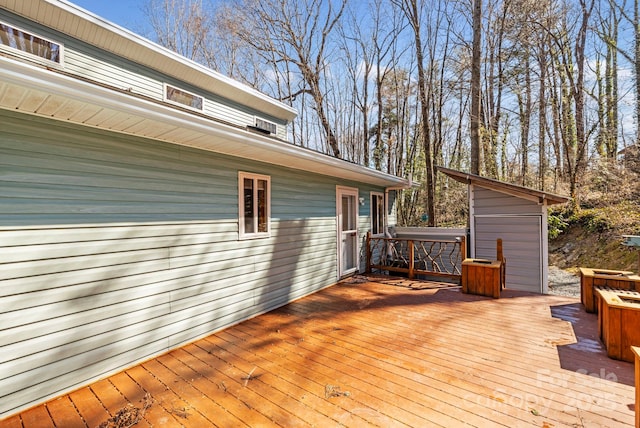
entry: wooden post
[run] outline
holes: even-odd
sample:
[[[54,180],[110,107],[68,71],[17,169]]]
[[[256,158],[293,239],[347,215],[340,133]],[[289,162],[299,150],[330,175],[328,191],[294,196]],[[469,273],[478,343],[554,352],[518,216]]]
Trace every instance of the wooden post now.
[[[463,275],[468,272],[462,270],[464,269],[462,268],[464,260],[467,258],[466,241],[466,236],[458,237],[459,244],[460,248],[459,248],[461,259],[460,274],[461,272],[460,279],[460,284],[463,288],[462,291],[466,293],[467,291],[466,287],[467,283],[466,278],[463,279]]]
[[[408,248],[409,268],[408,278],[413,280],[414,276],[414,251],[413,240],[408,240],[407,244]]]
[[[461,256],[461,260],[463,260],[467,258],[466,242],[466,238],[463,236],[459,237],[458,238],[458,239],[460,243],[460,249],[459,249]]]
[[[497,238],[496,251],[497,255],[496,257],[497,261],[501,263],[500,274],[500,289],[506,288],[506,261],[503,255],[503,243],[501,238]]]
[[[369,274],[371,273],[371,260],[372,256],[371,243],[370,244],[371,238],[371,233],[369,230],[366,235],[366,273]]]
[[[631,346],[631,348],[635,357],[635,427],[640,428],[640,347]]]

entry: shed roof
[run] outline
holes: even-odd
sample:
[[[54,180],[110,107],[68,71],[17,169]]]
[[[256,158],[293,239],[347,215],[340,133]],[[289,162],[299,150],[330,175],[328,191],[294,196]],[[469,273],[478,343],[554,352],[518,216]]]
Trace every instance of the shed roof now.
[[[469,173],[459,171],[439,166],[437,166],[437,170],[457,181],[463,183],[476,185],[480,187],[489,189],[507,194],[524,199],[533,200],[540,204],[546,203],[547,205],[560,204],[568,202],[570,198],[563,196],[550,193],[489,178]]]

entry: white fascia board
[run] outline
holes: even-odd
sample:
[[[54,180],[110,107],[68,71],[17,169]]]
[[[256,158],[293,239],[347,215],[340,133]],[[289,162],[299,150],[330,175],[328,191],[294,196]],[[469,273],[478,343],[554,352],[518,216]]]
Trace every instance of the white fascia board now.
[[[119,92],[25,63],[6,58],[0,57],[0,81],[23,88],[36,90],[49,94],[120,112],[146,120],[154,121],[197,133],[202,137],[190,140],[208,140],[204,143],[194,143],[160,138],[156,139],[170,143],[193,147],[227,155],[244,157],[253,160],[353,181],[386,187],[411,187],[409,180],[354,164],[317,152],[299,147],[286,142],[251,132],[142,98]],[[112,127],[107,130],[145,138],[150,138],[142,134],[138,134]],[[250,156],[242,155],[247,152]],[[89,126],[82,123],[78,125]]]

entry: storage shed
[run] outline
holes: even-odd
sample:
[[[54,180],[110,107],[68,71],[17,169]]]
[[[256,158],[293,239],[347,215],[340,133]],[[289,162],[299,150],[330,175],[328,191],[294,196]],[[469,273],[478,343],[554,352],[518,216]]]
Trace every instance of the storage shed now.
[[[468,247],[472,258],[494,259],[496,252],[496,240],[500,237],[503,241],[503,249],[506,260],[506,288],[541,293],[548,293],[548,246],[547,209],[550,205],[566,203],[569,198],[468,173],[458,171],[438,166],[438,170],[454,180],[468,184],[470,241]]]

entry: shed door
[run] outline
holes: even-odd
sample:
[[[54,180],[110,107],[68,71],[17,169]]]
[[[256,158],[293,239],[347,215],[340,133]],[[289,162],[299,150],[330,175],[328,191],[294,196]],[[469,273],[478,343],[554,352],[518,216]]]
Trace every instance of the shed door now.
[[[506,287],[518,290],[542,293],[542,277],[543,273],[542,258],[542,216],[530,215],[532,216],[474,216],[474,258],[496,259],[496,240],[500,237],[503,241],[503,253],[506,260]]]

